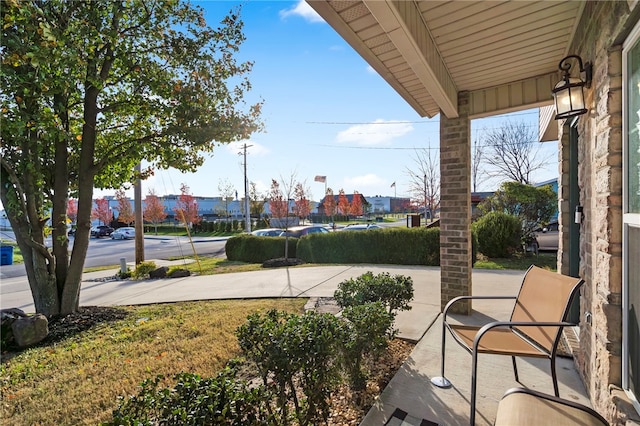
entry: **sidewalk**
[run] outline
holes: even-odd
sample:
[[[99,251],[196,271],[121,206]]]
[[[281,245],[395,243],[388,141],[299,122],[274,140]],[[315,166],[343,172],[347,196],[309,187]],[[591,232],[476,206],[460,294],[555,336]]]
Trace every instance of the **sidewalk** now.
[[[128,305],[197,300],[294,297],[332,297],[339,283],[369,271],[375,274],[383,272],[411,276],[414,284],[414,298],[411,310],[400,312],[396,319],[400,337],[417,343],[413,353],[389,384],[360,425],[366,426],[395,425],[399,426],[420,425],[423,419],[441,425],[468,425],[471,356],[448,337],[446,357],[446,374],[454,386],[448,389],[440,389],[430,384],[430,377],[440,376],[441,336],[440,299],[440,267],[387,265],[332,265],[322,266],[270,269],[258,271],[168,279],[137,281],[101,280],[114,275],[114,270],[89,273],[83,276],[80,305]],[[510,358],[505,356],[480,355],[478,372],[477,425],[493,425],[499,400],[507,389],[521,385],[514,381]],[[525,271],[473,270],[473,295],[516,295]],[[558,379],[561,396],[584,404],[591,405],[571,359],[558,358],[557,363]],[[548,361],[518,358],[518,367],[521,379],[526,386],[548,393],[553,393]],[[473,316],[457,318],[465,323],[482,318],[508,319],[512,307],[509,302],[475,301]],[[34,312],[27,284],[23,290],[2,294],[2,307],[19,307],[28,312]],[[404,421],[393,417],[396,408],[407,413]],[[155,261],[158,266],[182,263]]]

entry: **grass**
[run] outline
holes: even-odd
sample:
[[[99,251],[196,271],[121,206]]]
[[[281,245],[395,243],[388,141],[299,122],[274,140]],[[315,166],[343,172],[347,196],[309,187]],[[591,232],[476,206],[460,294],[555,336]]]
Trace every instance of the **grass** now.
[[[480,256],[474,265],[474,268],[481,269],[487,269],[502,270],[506,269],[519,270],[525,270],[532,264],[545,269],[556,271],[557,267],[557,256],[556,252],[542,252],[537,255],[531,254],[530,253],[526,254],[519,253],[510,258],[488,258]]]
[[[29,349],[4,362],[1,367],[2,407],[0,411],[3,425],[50,424],[63,425],[95,425],[109,419],[118,402],[118,397],[136,394],[140,381],[161,374],[166,377],[164,385],[172,384],[171,378],[178,372],[186,371],[210,377],[216,374],[229,359],[236,357],[239,353],[235,331],[251,312],[264,311],[272,308],[301,313],[306,299],[269,299],[264,300],[213,301],[180,303],[118,308],[127,311],[126,319],[99,326],[49,345]]]

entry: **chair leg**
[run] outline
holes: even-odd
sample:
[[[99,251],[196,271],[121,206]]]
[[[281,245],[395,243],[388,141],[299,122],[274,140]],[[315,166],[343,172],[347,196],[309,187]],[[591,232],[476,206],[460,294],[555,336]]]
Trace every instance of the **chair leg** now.
[[[512,361],[514,373],[515,379],[516,382],[520,383],[516,364],[516,357],[514,356],[512,356]]]
[[[552,357],[550,360],[551,366],[551,370],[553,383],[555,396],[559,398],[559,392],[557,380],[556,370],[555,357]]]
[[[477,359],[478,355],[476,351],[473,351],[472,356],[472,366],[471,385],[470,408],[470,426],[475,426],[475,420],[476,408],[475,410],[476,402],[477,376]]]
[[[446,332],[446,327],[444,318],[443,317],[442,331],[441,354],[441,376],[432,378],[431,383],[436,386],[442,388],[447,388],[451,387],[451,383],[445,376],[445,354]]]

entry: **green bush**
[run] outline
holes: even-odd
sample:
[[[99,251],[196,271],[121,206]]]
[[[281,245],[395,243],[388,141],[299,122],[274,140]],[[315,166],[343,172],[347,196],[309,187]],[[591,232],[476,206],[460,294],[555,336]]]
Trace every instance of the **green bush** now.
[[[158,385],[163,376],[158,376],[153,380],[146,380],[138,394],[123,400],[113,413],[112,421],[103,424],[109,426],[123,425],[131,426],[160,424],[170,426],[187,425],[217,425],[240,426],[277,425],[273,415],[269,413],[268,407],[271,396],[264,386],[250,386],[245,382],[236,379],[236,371],[228,366],[214,378],[202,378],[196,374],[181,373],[175,376],[176,386],[172,389],[160,389]]]
[[[346,370],[352,387],[357,390],[361,390],[365,388],[367,375],[362,368],[363,359],[367,356],[376,359],[381,355],[388,346],[388,341],[395,336],[395,331],[391,331],[393,327],[394,315],[387,311],[382,302],[374,302],[358,305],[348,306],[342,312],[342,317],[347,321],[343,321],[343,364]]]
[[[479,251],[488,257],[499,258],[504,258],[509,257],[519,249],[522,230],[522,224],[520,219],[516,216],[500,212],[490,212],[476,221],[472,226],[477,236]]]
[[[362,305],[369,303],[380,302],[388,311],[394,318],[397,310],[411,310],[409,303],[414,298],[413,282],[411,277],[400,275],[396,275],[392,277],[389,273],[382,273],[374,275],[370,270],[358,277],[346,280],[338,284],[338,288],[334,293],[334,297],[340,307],[344,308]]]
[[[309,263],[359,263],[439,266],[440,262],[440,228],[426,228],[390,228],[378,230],[322,233],[309,234],[299,239],[289,239],[289,258],[299,258]],[[284,237],[258,237],[251,235],[241,235],[229,239],[225,247],[228,260],[262,263],[270,259],[284,257]],[[472,263],[476,262],[477,236],[472,231]]]
[[[241,261],[253,263],[262,263],[267,260],[284,257],[286,238],[282,237],[260,237],[248,234],[243,234],[228,239],[225,245],[225,251],[228,260],[235,261]],[[288,242],[289,246],[288,253],[289,258],[296,258],[296,249],[297,239],[289,237]]]
[[[293,314],[271,310],[264,314],[255,313],[249,316],[246,323],[238,328],[237,334],[240,347],[247,358],[257,366],[265,386],[271,381],[277,401],[277,412],[282,424],[288,424],[289,415],[294,416],[300,425],[314,425],[327,420],[330,408],[329,403],[331,393],[339,381],[339,367],[338,358],[339,342],[342,341],[340,320],[330,314],[320,314],[310,311],[302,315]],[[296,392],[296,383],[299,385],[302,395]],[[291,406],[294,412],[289,414]]]
[[[312,234],[300,239],[297,250],[298,257],[310,263],[361,263],[384,264],[425,265],[435,266],[439,265],[439,229],[415,228],[388,228],[379,230],[334,232],[327,234]]]
[[[148,277],[150,272],[157,269],[155,262],[151,261],[142,262],[136,266],[136,269],[132,273],[132,277],[135,279],[143,279]]]

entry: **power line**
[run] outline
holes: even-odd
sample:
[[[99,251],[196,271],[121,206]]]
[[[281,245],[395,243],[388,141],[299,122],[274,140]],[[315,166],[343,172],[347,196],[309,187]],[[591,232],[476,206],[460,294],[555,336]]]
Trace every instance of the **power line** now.
[[[419,121],[401,120],[395,121],[373,122],[350,122],[328,121],[310,121],[304,122],[305,124],[328,125],[385,125],[408,124],[440,124],[439,118],[438,120],[428,121],[423,120]],[[534,112],[518,113],[509,114],[509,117],[517,116],[538,115],[538,111]],[[497,118],[500,116],[494,116],[492,117],[486,117],[489,118]]]

